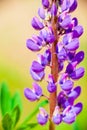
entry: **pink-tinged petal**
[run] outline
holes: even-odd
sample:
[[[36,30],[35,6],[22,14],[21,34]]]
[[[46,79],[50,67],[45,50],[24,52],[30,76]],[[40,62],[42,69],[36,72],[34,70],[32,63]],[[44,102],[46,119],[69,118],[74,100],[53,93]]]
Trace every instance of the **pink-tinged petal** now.
[[[42,89],[38,84],[34,82],[33,85],[33,89],[35,93],[38,97],[42,96]]]
[[[76,38],[74,39],[69,43],[65,46],[67,50],[68,49],[70,51],[74,51],[79,48],[79,40]]]
[[[75,101],[76,97],[77,99],[79,95],[80,95],[81,91],[81,88],[82,87],[78,86],[74,88],[68,95],[69,98],[73,98]]]
[[[65,91],[69,91],[73,88],[74,84],[74,82],[70,80],[66,80],[62,85],[61,83],[61,88]]]
[[[44,66],[42,66],[39,62],[35,61],[33,61],[31,67],[32,71],[37,72],[39,72],[44,71]]]
[[[53,114],[52,121],[56,124],[58,125],[59,124],[62,122],[62,117],[60,113],[59,115],[59,108],[60,107],[56,106],[54,111]]]
[[[69,108],[69,109],[66,108],[64,111],[66,111],[66,112],[63,112],[63,121],[68,124],[72,124],[73,122],[75,122],[75,119],[76,119],[76,113],[72,110],[72,108]],[[67,109],[67,110],[66,109]]]
[[[34,40],[30,39],[29,38],[26,42],[26,44],[27,48],[31,50],[32,51],[37,51],[41,50],[42,46],[38,45]]]
[[[31,69],[30,68],[30,73],[32,77],[35,81],[41,81],[44,77],[45,74],[44,71],[39,72],[35,72]]]
[[[80,78],[84,76],[85,71],[83,67],[80,67],[74,71],[70,74],[70,77],[74,80],[80,79]]]
[[[33,91],[28,88],[25,88],[24,93],[25,96],[28,100],[33,101],[37,100],[38,99],[35,93],[33,93]]]
[[[82,103],[76,103],[78,104],[74,105],[72,109],[76,114],[77,115],[81,112],[83,107]]]
[[[45,19],[45,9],[44,11],[43,7],[42,7],[38,9],[38,15],[41,17],[39,18]]]
[[[48,115],[44,108],[40,108],[40,110],[39,108],[40,112],[37,116],[38,123],[42,125],[45,125],[47,123],[48,119]]]
[[[50,83],[49,81],[47,88],[47,90],[51,93],[55,92],[56,90],[56,85],[54,83]]]
[[[32,20],[32,24],[31,22],[33,28],[37,30],[40,30],[44,28],[44,26],[42,22],[40,22],[40,20],[36,17],[35,16]]]

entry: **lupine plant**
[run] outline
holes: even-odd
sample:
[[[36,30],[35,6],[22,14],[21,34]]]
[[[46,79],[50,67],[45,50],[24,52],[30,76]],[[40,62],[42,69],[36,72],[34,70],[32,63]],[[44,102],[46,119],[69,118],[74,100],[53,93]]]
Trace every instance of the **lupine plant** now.
[[[37,52],[41,50],[42,49],[46,51],[42,54],[38,54],[38,61],[34,60],[30,68],[30,73],[34,81],[32,89],[28,88],[25,88],[24,93],[25,97],[29,100],[32,101],[41,100],[39,99],[43,96],[48,98],[49,103],[49,112],[47,112],[44,108],[40,107],[39,110],[40,111],[38,115],[37,114],[37,119],[39,124],[44,125],[49,121],[49,130],[55,130],[55,124],[58,125],[63,122],[68,123],[66,124],[71,124],[76,121],[76,117],[82,110],[83,106],[81,102],[76,103],[75,105],[75,101],[79,96],[81,92],[81,88],[82,87],[78,86],[75,87],[74,82],[80,79],[84,74],[84,68],[82,67],[78,67],[79,63],[84,59],[84,53],[81,49],[81,51],[76,50],[78,49],[80,45],[79,38],[83,33],[83,28],[82,26],[78,24],[78,19],[75,17],[71,17],[71,13],[77,8],[77,0],[42,0],[42,5],[43,6],[38,9],[38,13],[39,17],[35,16],[32,20],[31,24],[34,29],[38,31],[39,31],[38,35],[33,35],[32,38],[27,39],[26,44],[27,48],[33,52]],[[49,92],[49,97],[47,97],[42,91],[42,87],[37,83],[42,81],[43,80],[47,82],[47,86],[44,87],[46,87],[48,92]],[[46,75],[45,69],[47,66],[50,68],[50,74],[48,74],[48,79],[45,79]]]

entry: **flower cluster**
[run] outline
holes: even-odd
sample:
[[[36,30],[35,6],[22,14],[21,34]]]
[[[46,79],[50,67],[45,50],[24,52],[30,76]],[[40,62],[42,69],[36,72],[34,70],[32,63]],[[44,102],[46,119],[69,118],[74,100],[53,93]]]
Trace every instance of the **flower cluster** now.
[[[38,36],[34,35],[33,34],[32,38],[27,40],[26,44],[28,49],[32,51],[37,52],[41,50],[41,49],[45,47],[46,49],[44,53],[45,54],[38,54],[38,61],[33,61],[30,69],[30,73],[33,79],[36,81],[33,85],[33,89],[25,88],[24,93],[27,99],[31,101],[35,101],[39,99],[41,99],[39,98],[45,94],[42,93],[42,89],[36,82],[39,81],[43,80],[45,77],[45,69],[47,65],[51,68],[52,57],[52,53],[51,51],[52,45],[57,38],[61,37],[58,41],[56,45],[56,50],[55,54],[57,55],[58,63],[58,70],[59,80],[55,83],[53,75],[51,74],[48,75],[47,88],[48,92],[51,93],[57,91],[57,85],[61,86],[61,90],[58,94],[56,98],[57,98],[57,103],[51,120],[57,125],[61,123],[62,121],[69,124],[73,123],[75,120],[77,115],[81,112],[82,108],[82,103],[73,104],[75,103],[73,102],[77,99],[81,92],[81,87],[79,86],[74,87],[74,82],[75,80],[79,80],[84,74],[84,68],[82,67],[78,67],[78,65],[84,58],[84,52],[82,51],[77,52],[77,48],[78,49],[80,44],[79,39],[83,32],[83,28],[82,26],[78,24],[78,21],[76,17],[71,18],[71,14],[77,7],[77,0],[60,0],[57,2],[53,1],[52,3],[48,0],[42,0],[42,7],[38,9],[38,12],[39,18],[35,16],[32,20],[31,25],[32,23],[32,27],[38,31],[40,31],[39,32]],[[40,112],[37,117],[38,121],[39,124],[43,125],[47,123],[48,119],[50,119],[50,117],[47,113],[44,108],[40,108]],[[52,17],[56,18],[56,25],[57,37],[55,35],[52,26]],[[63,66],[65,65],[66,67]]]

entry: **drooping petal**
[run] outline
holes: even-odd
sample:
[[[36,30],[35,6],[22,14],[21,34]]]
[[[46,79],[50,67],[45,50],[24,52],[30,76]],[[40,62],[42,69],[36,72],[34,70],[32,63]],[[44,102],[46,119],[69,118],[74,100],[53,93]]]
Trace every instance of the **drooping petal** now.
[[[32,23],[31,23],[34,29],[38,30],[42,30],[40,29],[44,28],[44,26],[42,22],[40,22],[40,20],[36,17],[35,16],[32,20]]]
[[[69,8],[69,12],[73,12],[77,7],[77,0],[70,0]]]
[[[83,77],[85,71],[83,67],[80,67],[74,71],[70,74],[70,77],[74,80],[81,79],[79,78]]]
[[[42,89],[38,84],[34,82],[33,84],[33,88],[35,92],[35,93],[39,98],[42,94]]]
[[[63,120],[64,122],[68,124],[72,124],[75,120],[76,119],[76,115],[74,111],[72,110],[70,110],[64,115]],[[66,107],[66,109],[67,109],[67,108]]]
[[[45,19],[45,9],[44,11],[43,7],[42,7],[38,9],[38,15],[41,17],[39,18]]]
[[[74,39],[69,43],[65,46],[67,50],[68,49],[70,51],[74,51],[79,48],[79,40],[76,38]]]
[[[28,100],[33,101],[37,100],[38,99],[35,93],[33,93],[33,91],[28,88],[25,88],[24,93],[25,96]]]
[[[81,112],[83,107],[82,103],[76,103],[78,104],[74,105],[72,109],[76,114],[77,115]]]
[[[75,26],[72,32],[73,34],[73,38],[79,38],[83,33],[83,27],[79,25],[77,26]]]
[[[46,8],[50,7],[49,6],[49,0],[42,0],[42,5]]]
[[[82,87],[78,86],[74,88],[68,95],[69,98],[73,98],[75,101],[76,97],[77,99],[79,95],[80,95],[81,91],[81,88]]]
[[[73,62],[77,61],[78,65],[84,58],[84,52],[83,51],[79,51],[74,57],[72,61]]]
[[[44,71],[38,72],[36,72],[31,69],[30,68],[30,73],[32,77],[35,81],[41,81],[44,77],[45,74]]]
[[[56,91],[56,85],[54,83],[50,83],[49,81],[47,88],[47,90],[51,93]]]
[[[58,106],[56,106],[54,111],[53,114],[52,121],[56,124],[58,125],[59,124],[62,122],[62,116],[63,115],[59,114],[59,110]]]
[[[42,108],[38,109],[40,110],[40,112],[37,116],[38,123],[42,125],[45,125],[47,123],[48,119],[48,115],[46,111],[44,111],[46,110]]]
[[[74,84],[74,82],[70,80],[66,80],[62,85],[61,83],[61,88],[65,91],[69,91],[73,88]]]
[[[32,70],[36,72],[39,72],[44,71],[44,66],[42,66],[39,62],[35,61],[33,61],[31,67]]]
[[[41,50],[42,46],[38,45],[34,40],[30,39],[28,39],[26,43],[27,48],[33,51],[37,51]]]

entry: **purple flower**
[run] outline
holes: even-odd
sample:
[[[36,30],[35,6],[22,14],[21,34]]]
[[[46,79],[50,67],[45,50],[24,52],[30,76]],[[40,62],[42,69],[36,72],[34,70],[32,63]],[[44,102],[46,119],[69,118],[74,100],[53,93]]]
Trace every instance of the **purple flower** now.
[[[76,114],[77,115],[81,112],[83,107],[82,103],[78,103],[72,107],[72,109]]]
[[[53,114],[52,120],[55,124],[59,125],[62,121],[62,116],[59,112],[59,108],[60,107],[56,106]]]
[[[39,15],[41,19],[45,19],[45,9],[44,11],[43,7],[42,7],[38,9],[38,15]]]
[[[41,50],[42,46],[42,39],[38,36],[33,36],[32,39],[28,39],[26,43],[27,48],[31,50],[32,51],[37,51]]]
[[[24,93],[25,97],[29,100],[31,101],[35,101],[39,99],[42,95],[42,90],[40,86],[36,83],[33,83],[33,89],[25,88]]]
[[[84,72],[85,72],[83,67],[80,67],[74,71],[70,74],[70,77],[74,80],[80,79],[80,78],[84,76]]]
[[[63,82],[63,84],[60,84],[61,88],[65,91],[69,91],[73,88],[74,84],[74,82],[70,80],[65,80],[67,81]]]
[[[76,118],[76,113],[72,110],[71,106],[68,106],[63,112],[63,121],[68,124],[70,124],[74,122]]]
[[[73,34],[73,38],[77,38],[81,36],[83,33],[83,27],[79,25],[74,27],[72,32]]]
[[[46,8],[50,7],[49,6],[49,0],[42,0],[42,5]]]
[[[56,91],[56,86],[52,75],[50,74],[48,78],[49,79],[48,82],[47,90],[51,93],[55,91]]]
[[[77,7],[77,0],[70,0],[69,8],[69,12],[73,12]]]
[[[39,63],[37,61],[33,61],[31,67],[30,71],[31,75],[34,80],[39,81],[43,79],[45,74],[44,71],[44,66],[43,66]]]
[[[42,22],[41,23],[37,17],[34,17],[32,20],[32,24],[33,28],[37,30],[42,30],[40,29],[44,28],[44,26]]]
[[[44,108],[39,108],[40,112],[37,116],[38,123],[42,125],[45,125],[47,123],[48,119],[48,115]]]
[[[57,7],[55,3],[53,3],[51,9],[51,15],[56,16],[57,14]]]

